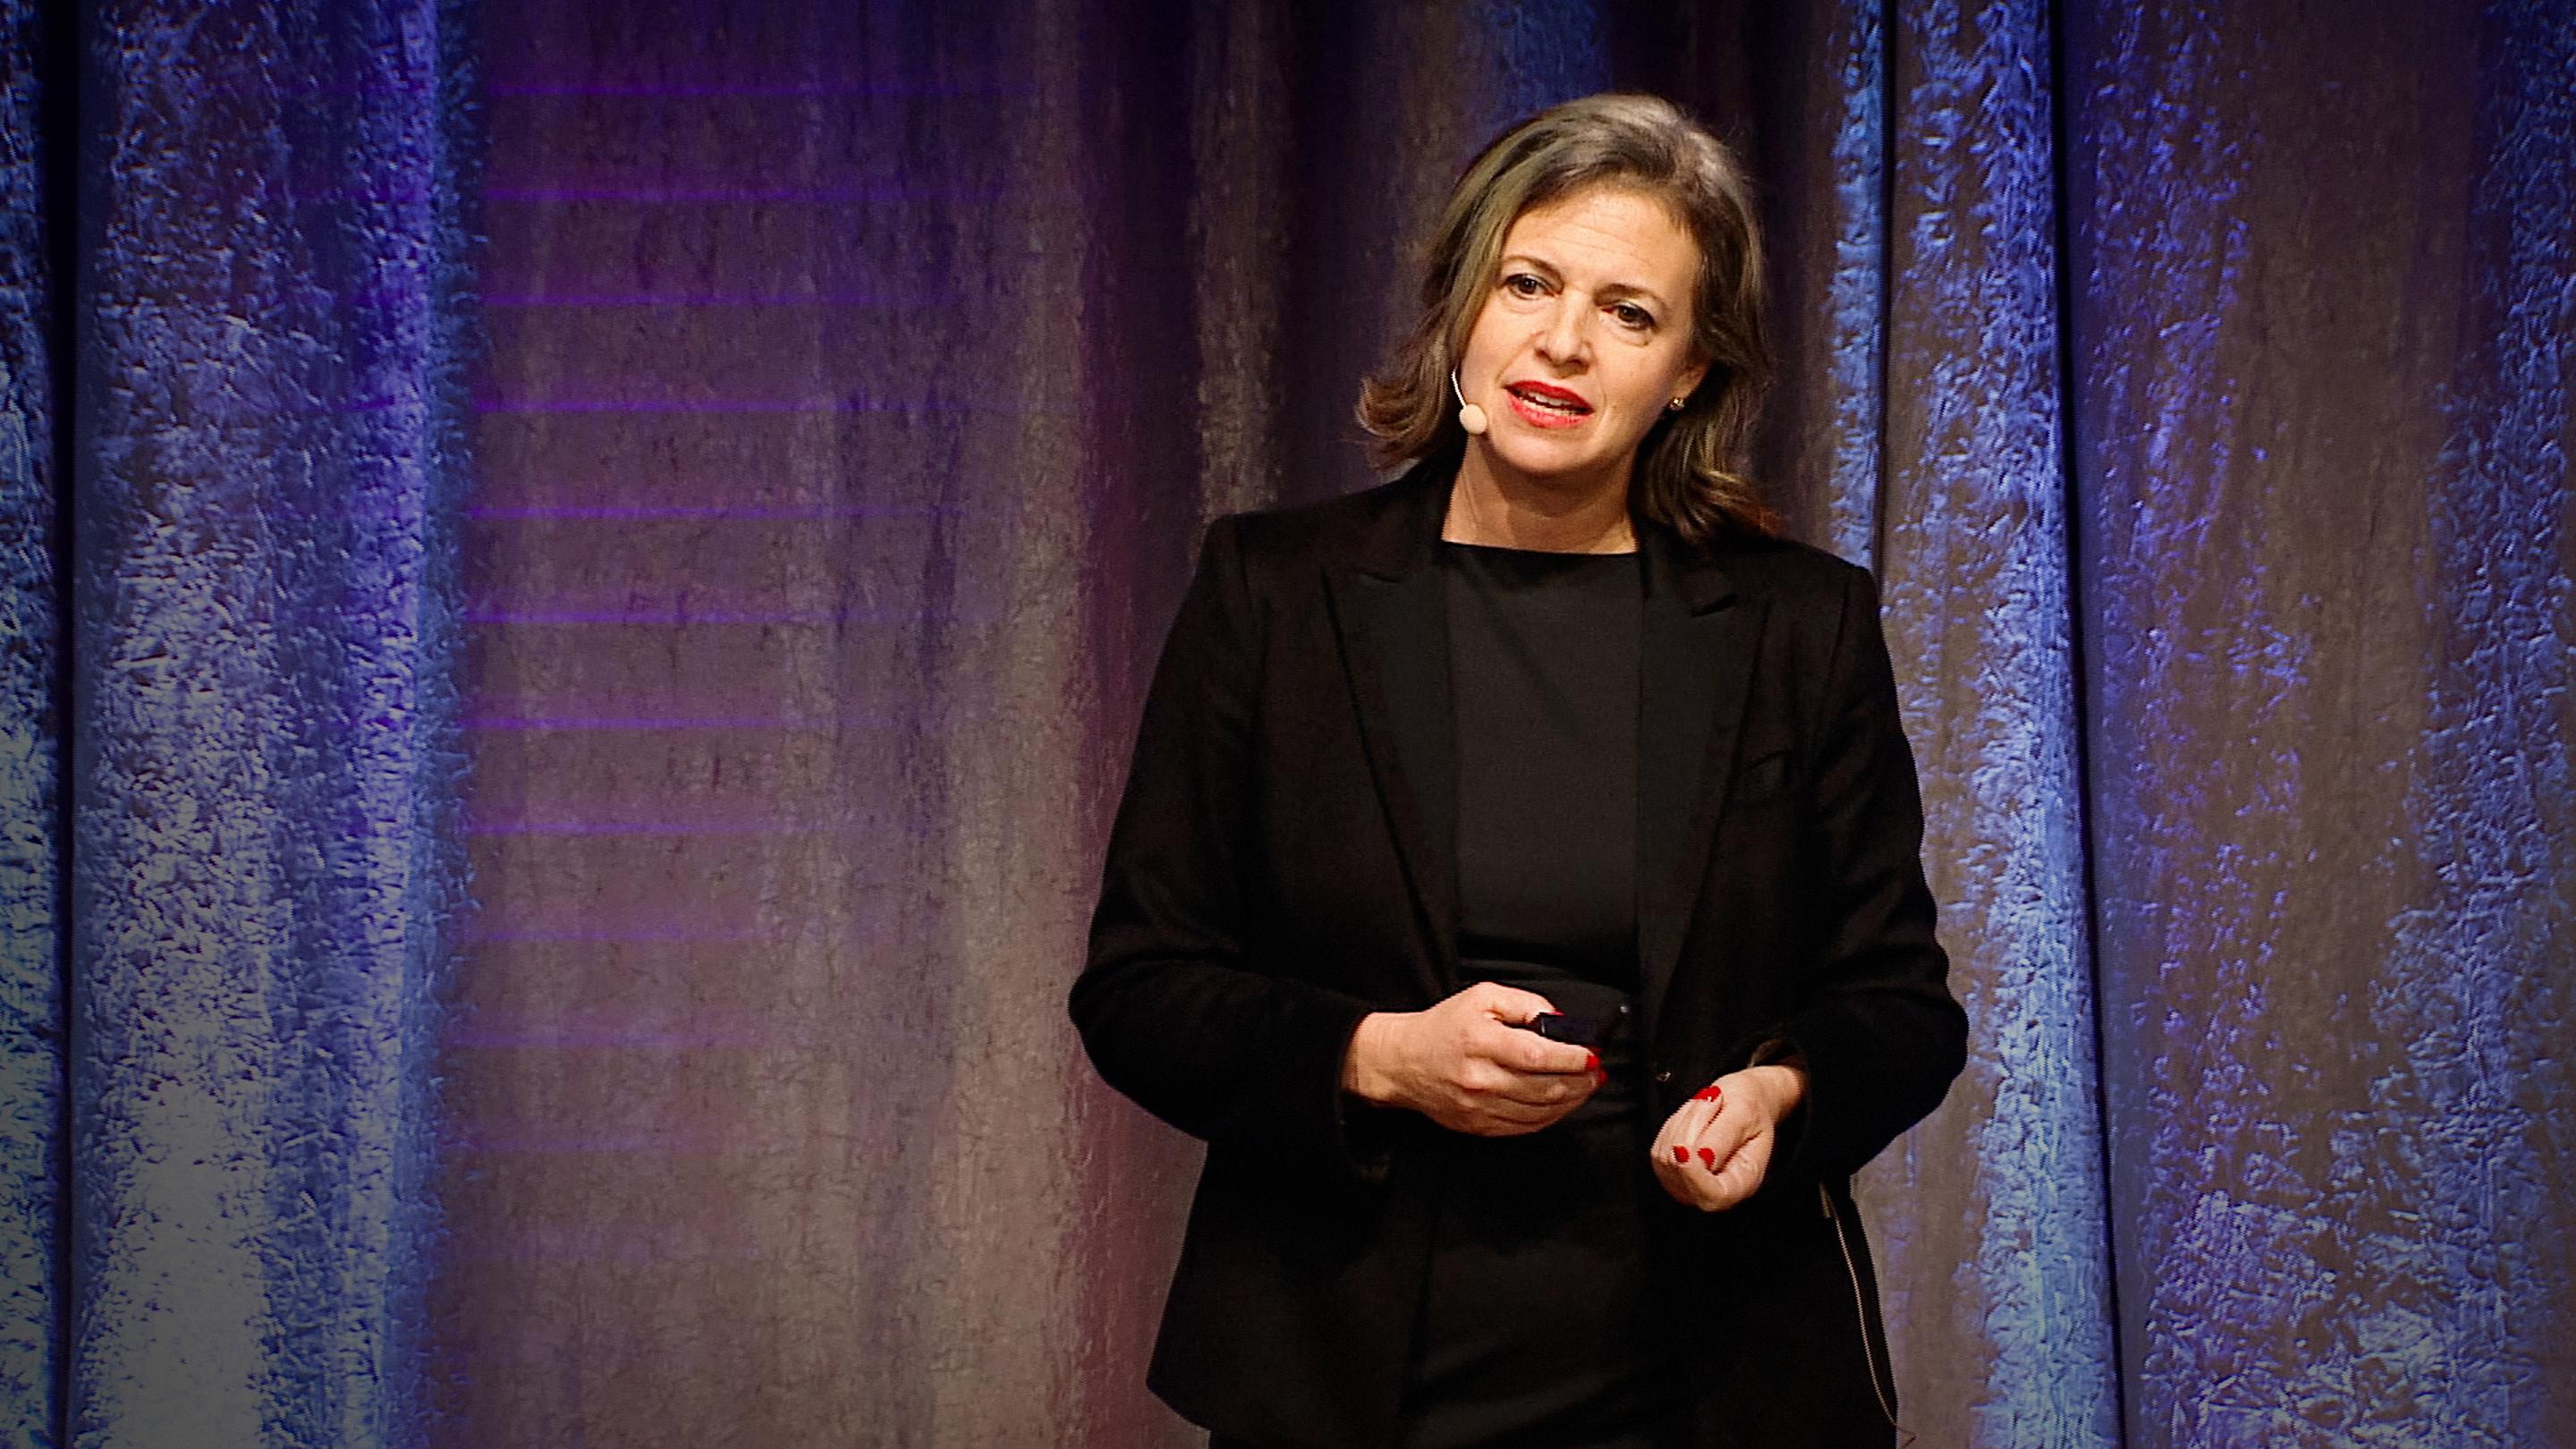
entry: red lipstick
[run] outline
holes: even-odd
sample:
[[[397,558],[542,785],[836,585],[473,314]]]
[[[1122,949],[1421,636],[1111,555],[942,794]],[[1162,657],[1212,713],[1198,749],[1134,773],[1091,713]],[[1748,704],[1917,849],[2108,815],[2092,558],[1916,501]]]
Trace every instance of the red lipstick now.
[[[1560,430],[1580,426],[1592,413],[1591,405],[1579,394],[1567,389],[1535,380],[1523,380],[1504,384],[1512,414],[1535,428]]]

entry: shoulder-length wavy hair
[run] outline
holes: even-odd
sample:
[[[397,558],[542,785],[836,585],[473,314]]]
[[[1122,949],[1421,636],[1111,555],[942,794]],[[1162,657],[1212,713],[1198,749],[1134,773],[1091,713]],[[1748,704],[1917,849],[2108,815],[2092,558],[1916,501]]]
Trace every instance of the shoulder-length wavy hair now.
[[[1659,420],[1641,442],[1631,485],[1631,509],[1701,545],[1728,528],[1770,533],[1776,524],[1745,468],[1751,433],[1771,377],[1761,243],[1745,172],[1722,142],[1667,101],[1645,95],[1601,94],[1562,104],[1517,123],[1477,155],[1453,189],[1427,250],[1419,317],[1386,366],[1363,383],[1357,417],[1372,436],[1371,460],[1382,468],[1398,467],[1466,446],[1450,397],[1450,374],[1497,279],[1498,262],[1510,225],[1526,211],[1598,185],[1634,191],[1662,201],[1696,244],[1700,260],[1691,307],[1693,347],[1710,369],[1683,409]]]

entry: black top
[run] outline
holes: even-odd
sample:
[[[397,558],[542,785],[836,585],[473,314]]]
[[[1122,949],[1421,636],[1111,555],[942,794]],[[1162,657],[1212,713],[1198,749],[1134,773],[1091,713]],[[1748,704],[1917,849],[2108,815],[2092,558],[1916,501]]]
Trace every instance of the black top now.
[[[1436,1191],[1463,1146],[1602,1137],[1571,1121],[1522,1138],[1485,1140],[1352,1110],[1335,1090],[1353,1032],[1369,1012],[1433,995],[1453,946],[1423,931],[1425,899],[1455,921],[1456,734],[1443,657],[1448,625],[1439,533],[1456,468],[1444,458],[1379,489],[1213,522],[1146,697],[1070,1012],[1107,1084],[1209,1145],[1152,1360],[1150,1383],[1186,1419],[1262,1442],[1381,1445],[1397,1438],[1401,1365],[1418,1334]],[[1668,978],[1656,1044],[1669,1084],[1637,1072],[1640,1129],[1651,1132],[1697,1085],[1744,1063],[1728,1043],[1778,1037],[1807,1057],[1811,1105],[1796,1156],[1757,1200],[1715,1215],[1644,1197],[1657,1238],[1654,1278],[1691,1299],[1664,1327],[1687,1357],[1698,1449],[1786,1449],[1892,1440],[1869,1380],[1883,1362],[1874,1307],[1862,1335],[1836,1225],[1814,1205],[1821,1181],[1850,1225],[1844,1179],[1937,1104],[1966,1056],[1966,1018],[1950,995],[1919,860],[1922,816],[1868,575],[1800,544],[1728,530],[1695,547],[1645,521],[1638,708],[1640,927]],[[1728,739],[1767,768],[1735,789],[1712,749]],[[1836,781],[1834,809],[1809,814],[1797,781]],[[1723,927],[1665,936],[1662,925],[1722,919]],[[1625,1160],[1652,1177],[1643,1142]]]
[[[1637,726],[1642,589],[1638,554],[1582,554],[1443,543],[1458,748],[1459,955],[1553,965],[1602,984],[1635,990]]]
[[[1580,1108],[1539,1133],[1502,1138],[1448,1137],[1423,1304],[1400,1417],[1401,1449],[1654,1449],[1680,1441],[1688,1416],[1646,1239],[1656,1187],[1646,1157],[1653,1130],[1628,1015],[1638,976],[1635,941],[1642,580],[1638,555],[1570,554],[1444,543],[1442,553],[1458,758],[1459,969],[1463,980],[1495,980],[1545,996],[1560,1012],[1610,1025],[1596,1047],[1606,1080]]]

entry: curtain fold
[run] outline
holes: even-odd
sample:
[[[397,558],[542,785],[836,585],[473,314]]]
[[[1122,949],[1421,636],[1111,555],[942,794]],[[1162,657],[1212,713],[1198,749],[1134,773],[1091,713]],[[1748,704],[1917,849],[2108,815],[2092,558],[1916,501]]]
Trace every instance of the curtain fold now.
[[[1971,1031],[1969,1066],[1942,1109],[1864,1174],[1865,1203],[1888,1228],[1887,1279],[1909,1425],[1934,1444],[2094,1446],[2119,1442],[2085,875],[2066,458],[2060,392],[2057,177],[2050,7],[2038,0],[1898,0],[1894,20],[1882,438],[1886,466],[1873,499],[1836,508],[1837,517],[1876,514],[1884,609],[1907,724],[1927,786],[1925,858]]]
[[[1768,62],[1752,69],[1762,84],[1721,87],[1690,97],[1711,119],[1749,110],[1748,122],[1731,127],[1730,141],[1751,154],[1762,188],[1773,297],[1772,320],[1782,365],[1758,446],[1759,474],[1792,534],[1869,568],[1879,563],[1891,276],[1889,221],[1892,185],[1890,0],[1837,0],[1831,3],[1757,10],[1782,29],[1749,37],[1743,48]]]
[[[62,636],[59,577],[52,233],[42,207],[47,188],[44,61],[55,41],[32,0],[0,5],[0,50],[5,50],[5,89],[0,89],[0,1445],[29,1449],[56,1444],[65,1009],[61,984],[62,722],[59,706]]]
[[[200,6],[134,2],[99,5],[86,15],[74,590],[72,986],[82,1023],[70,1067],[74,1107],[69,1439],[116,1446],[411,1443],[420,1437],[420,1298],[429,1264],[436,985],[462,883],[452,855],[456,796],[454,300],[462,283],[440,13],[429,3]]]

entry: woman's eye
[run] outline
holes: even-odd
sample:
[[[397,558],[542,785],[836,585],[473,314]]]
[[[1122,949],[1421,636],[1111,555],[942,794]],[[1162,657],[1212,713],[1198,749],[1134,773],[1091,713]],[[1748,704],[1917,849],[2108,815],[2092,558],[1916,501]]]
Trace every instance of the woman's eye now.
[[[1650,327],[1654,321],[1653,316],[1643,308],[1632,303],[1620,303],[1612,309],[1613,314],[1623,325],[1639,329]]]
[[[1544,283],[1534,275],[1523,273],[1507,277],[1504,284],[1507,291],[1519,298],[1534,298],[1543,294],[1545,290]]]

